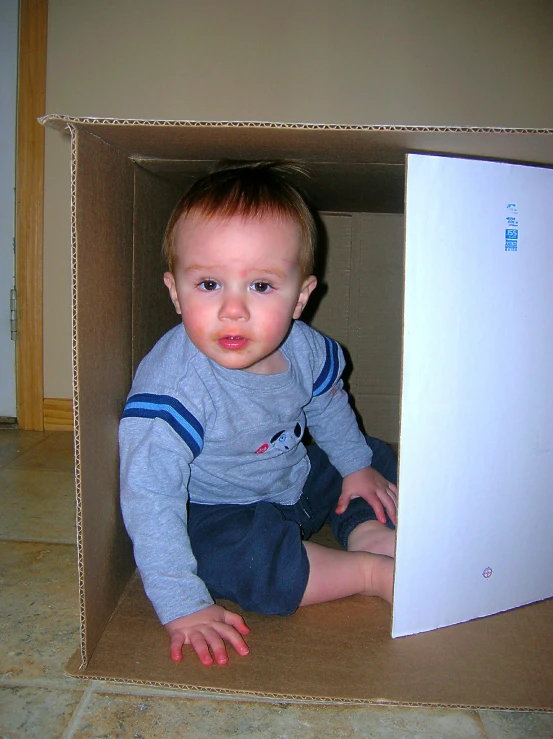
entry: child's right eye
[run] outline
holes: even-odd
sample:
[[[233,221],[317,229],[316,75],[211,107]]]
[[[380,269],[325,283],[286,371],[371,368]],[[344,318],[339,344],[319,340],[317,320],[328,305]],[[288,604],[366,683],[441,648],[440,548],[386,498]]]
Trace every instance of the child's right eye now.
[[[203,290],[210,291],[216,290],[219,286],[217,282],[213,280],[204,280],[200,282],[198,286],[202,288]]]

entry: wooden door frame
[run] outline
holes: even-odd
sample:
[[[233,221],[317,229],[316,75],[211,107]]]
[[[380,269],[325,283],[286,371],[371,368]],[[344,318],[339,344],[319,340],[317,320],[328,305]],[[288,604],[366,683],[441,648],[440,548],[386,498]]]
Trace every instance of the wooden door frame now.
[[[20,0],[17,116],[15,244],[16,284],[18,299],[18,331],[16,347],[17,418],[19,429],[40,430],[44,429],[43,412],[44,384],[43,353],[43,223],[44,201],[44,129],[36,119],[45,114],[48,13],[48,0]]]

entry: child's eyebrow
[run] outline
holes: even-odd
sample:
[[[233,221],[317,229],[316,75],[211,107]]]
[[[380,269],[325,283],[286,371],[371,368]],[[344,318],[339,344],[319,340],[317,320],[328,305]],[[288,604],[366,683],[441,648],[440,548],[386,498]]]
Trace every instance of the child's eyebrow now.
[[[205,265],[197,264],[193,264],[186,267],[184,271],[187,272],[201,272],[208,273],[213,272],[216,268],[216,266]]]
[[[251,274],[262,276],[271,276],[282,279],[285,279],[287,275],[286,271],[275,266],[271,266],[269,267],[255,267],[250,270]],[[214,274],[217,269],[221,269],[221,265],[211,265],[193,264],[187,266],[184,271],[187,273],[193,273]]]
[[[285,271],[276,267],[269,267],[267,268],[260,268],[252,271],[252,272],[256,271],[262,276],[264,275],[276,277],[281,279],[285,279],[287,275]]]

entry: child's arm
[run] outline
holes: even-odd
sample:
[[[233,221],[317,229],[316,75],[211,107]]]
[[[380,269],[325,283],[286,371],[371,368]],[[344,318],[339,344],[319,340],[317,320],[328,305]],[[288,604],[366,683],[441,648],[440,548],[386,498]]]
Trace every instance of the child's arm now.
[[[335,341],[312,332],[311,337],[314,355],[318,356],[318,364],[314,377],[313,398],[305,409],[308,425],[314,439],[327,454],[331,462],[343,476],[342,491],[335,512],[343,514],[352,498],[362,497],[372,506],[379,522],[386,524],[385,510],[393,523],[397,524],[397,487],[385,479],[381,474],[371,467],[372,452],[359,428],[355,414],[351,406],[341,378],[345,363],[341,347]]]
[[[392,522],[397,526],[397,497],[398,491],[396,486],[385,479],[378,471],[371,467],[366,467],[344,477],[342,484],[342,492],[337,504],[336,513],[340,514],[344,512],[352,499],[360,497],[366,500],[373,507],[379,523],[386,524],[386,511]]]
[[[228,656],[224,641],[227,640],[242,657],[250,652],[242,636],[249,634],[250,630],[245,623],[241,616],[218,605],[211,605],[206,608],[186,616],[174,620],[164,625],[171,638],[170,647],[171,658],[179,662],[182,658],[182,646],[191,645],[203,664],[207,666],[213,664],[214,659],[217,664],[222,665],[228,663]]]
[[[204,665],[213,664],[210,649],[219,665],[226,664],[228,657],[223,639],[231,643],[240,655],[248,654],[248,648],[243,638],[250,631],[240,616],[214,604],[207,588],[197,575],[197,568],[187,533],[187,518],[186,509],[190,454],[170,427],[164,423],[154,424],[150,421],[139,418],[128,418],[122,422],[120,431],[121,473],[121,505],[127,529],[133,541],[135,558],[148,596],[171,638],[171,657],[176,660],[182,659],[182,646],[191,644]]]

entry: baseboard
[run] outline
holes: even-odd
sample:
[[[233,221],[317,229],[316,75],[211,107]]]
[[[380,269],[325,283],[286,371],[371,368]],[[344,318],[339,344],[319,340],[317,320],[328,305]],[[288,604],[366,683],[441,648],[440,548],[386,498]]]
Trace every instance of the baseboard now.
[[[43,398],[43,410],[44,430],[61,431],[74,431],[73,403],[72,399],[58,398]]]

